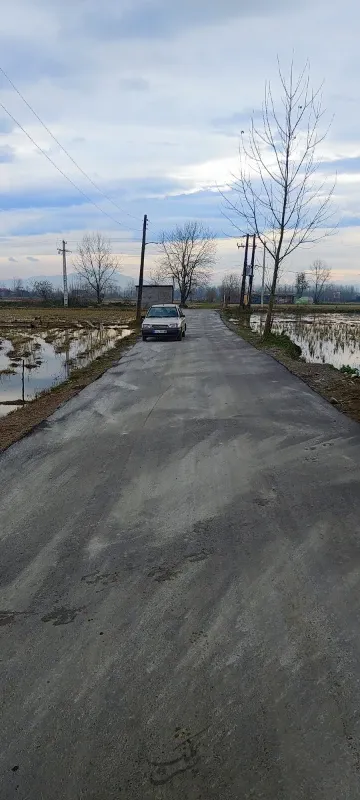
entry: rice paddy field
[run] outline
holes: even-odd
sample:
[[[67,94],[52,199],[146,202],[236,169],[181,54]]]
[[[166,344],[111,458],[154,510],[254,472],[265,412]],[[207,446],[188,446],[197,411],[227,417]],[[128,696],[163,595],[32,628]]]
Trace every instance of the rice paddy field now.
[[[67,380],[75,370],[89,365],[132,333],[134,322],[134,310],[127,311],[114,307],[104,307],[97,309],[90,308],[82,309],[26,309],[0,308],[0,418],[40,395],[44,391]]]

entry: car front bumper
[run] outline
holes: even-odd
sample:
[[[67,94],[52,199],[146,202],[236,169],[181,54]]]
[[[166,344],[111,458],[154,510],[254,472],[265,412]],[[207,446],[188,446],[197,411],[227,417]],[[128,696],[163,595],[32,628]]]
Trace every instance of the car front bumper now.
[[[163,328],[155,326],[151,328],[145,328],[147,329],[142,328],[142,334],[145,336],[162,336],[167,337],[176,336],[180,333],[181,329],[179,327],[175,328]]]

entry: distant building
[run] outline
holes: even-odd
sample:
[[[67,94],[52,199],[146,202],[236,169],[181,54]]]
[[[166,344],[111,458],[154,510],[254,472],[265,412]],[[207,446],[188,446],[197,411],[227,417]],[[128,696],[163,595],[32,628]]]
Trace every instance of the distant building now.
[[[303,296],[301,297],[296,299],[295,302],[298,305],[306,305],[313,304],[313,297],[309,296]]]
[[[152,285],[146,284],[143,285],[142,300],[142,308],[146,309],[155,304],[170,303],[174,303],[174,289],[173,284],[164,285],[156,284]],[[138,285],[135,289],[138,290]]]
[[[290,294],[280,293],[275,295],[275,305],[290,305],[294,304],[295,300],[295,294]],[[251,303],[254,305],[261,305],[261,293],[254,293],[252,296]],[[268,294],[264,294],[264,304],[269,304],[270,295]]]

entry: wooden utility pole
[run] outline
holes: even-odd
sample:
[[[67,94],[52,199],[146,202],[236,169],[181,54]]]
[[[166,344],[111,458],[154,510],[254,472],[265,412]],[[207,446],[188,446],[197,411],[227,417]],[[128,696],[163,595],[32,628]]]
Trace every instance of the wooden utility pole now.
[[[64,303],[64,307],[68,307],[68,290],[67,275],[67,271],[66,254],[71,251],[66,250],[66,243],[63,239],[62,243],[62,247],[58,249],[58,254],[62,254],[63,262],[63,281]]]
[[[143,230],[142,241],[141,256],[139,278],[138,292],[137,299],[137,307],[136,320],[139,325],[141,318],[142,297],[143,289],[144,264],[145,258],[146,239],[147,225],[147,214],[144,215]]]
[[[251,300],[253,281],[254,273],[255,261],[256,241],[256,237],[254,233],[253,238],[252,248],[251,267],[251,271],[249,280],[248,297],[248,306],[250,309],[251,305]]]
[[[241,286],[240,299],[240,308],[244,308],[245,287],[246,281],[247,260],[248,256],[249,240],[249,234],[247,234],[246,237],[245,249],[244,260],[242,280]],[[239,248],[242,245],[238,245]]]

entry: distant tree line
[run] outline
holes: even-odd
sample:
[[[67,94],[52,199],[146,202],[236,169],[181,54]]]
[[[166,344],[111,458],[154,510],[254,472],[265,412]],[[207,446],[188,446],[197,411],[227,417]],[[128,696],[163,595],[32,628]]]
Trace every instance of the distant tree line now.
[[[0,287],[0,299],[11,301],[18,301],[33,303],[39,301],[48,305],[63,305],[63,292],[60,288],[56,288],[49,280],[37,280],[30,283],[22,281],[21,279],[14,279],[13,284],[11,288]],[[96,291],[92,290],[85,282],[78,279],[69,282],[69,286],[68,290],[70,306],[84,306],[98,302],[98,297]],[[135,282],[130,280],[127,285],[123,288],[117,285],[116,281],[108,285],[102,296],[101,301],[105,300],[117,300],[127,302],[135,302],[136,298],[136,291]]]
[[[239,305],[241,289],[241,271],[225,273],[220,286],[211,282],[212,270],[216,260],[216,242],[214,234],[200,223],[191,220],[160,236],[157,268],[153,272],[150,279],[156,283],[173,281],[175,290],[175,300],[184,305],[190,302]],[[91,233],[83,237],[73,261],[76,277],[69,282],[69,304],[75,306],[101,303],[105,300],[116,300],[135,304],[137,294],[135,281],[130,279],[124,288],[118,285],[117,278],[121,265],[119,257],[112,254],[110,241],[100,233]],[[315,303],[343,303],[360,301],[359,290],[353,285],[336,284],[331,281],[331,270],[325,262],[317,259],[305,270],[299,271],[291,284],[277,283],[276,294],[292,295],[299,301],[311,300]],[[0,288],[0,299],[35,302],[40,301],[45,304],[63,305],[63,290],[55,288],[51,281],[38,279],[28,283],[15,277],[11,288]],[[272,275],[266,274],[265,295],[271,295]],[[255,283],[253,293],[260,294],[262,287]]]

